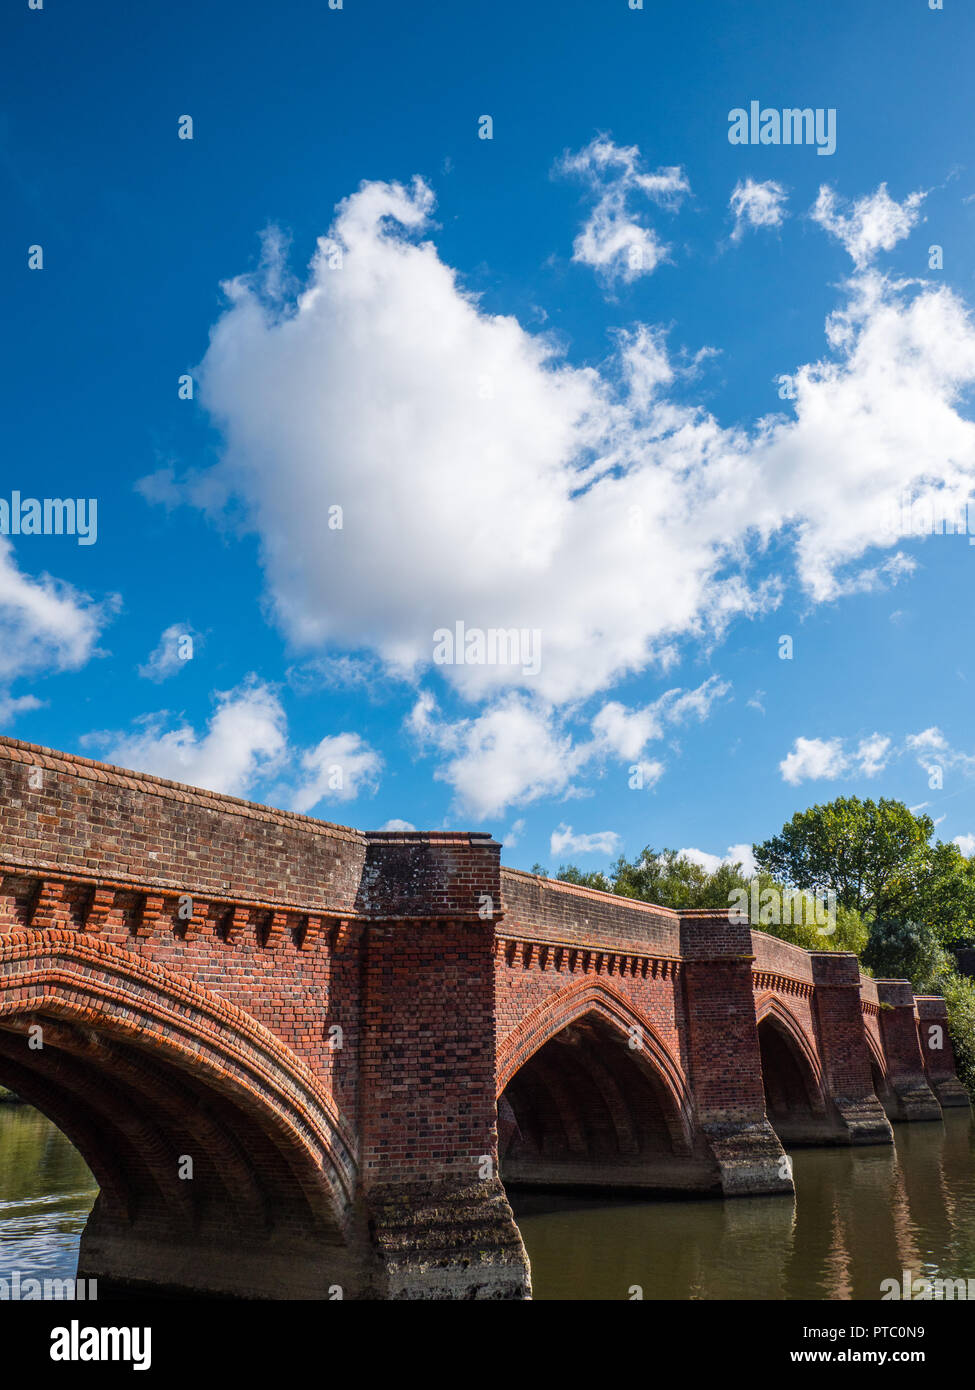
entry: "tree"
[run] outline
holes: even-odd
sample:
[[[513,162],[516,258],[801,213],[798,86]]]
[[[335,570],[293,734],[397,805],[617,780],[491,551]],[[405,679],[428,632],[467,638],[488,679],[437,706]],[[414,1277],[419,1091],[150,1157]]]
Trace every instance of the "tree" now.
[[[926,923],[888,918],[877,918],[870,924],[868,941],[862,955],[863,964],[878,978],[909,980],[915,993],[924,993],[935,986],[939,973],[946,966],[946,953],[940,944],[933,928]]]
[[[931,849],[928,873],[918,882],[910,908],[911,916],[933,928],[946,947],[966,945],[975,940],[975,860],[967,859],[955,844],[938,841]]]
[[[556,876],[558,880],[607,892],[612,892],[613,888],[611,883],[604,873],[600,871],[589,871],[583,872],[573,865],[566,866],[560,865],[559,870]]]
[[[929,816],[916,816],[901,802],[884,798],[876,803],[855,797],[843,798],[796,813],[779,834],[753,847],[758,868],[796,887],[817,893],[833,887],[839,904],[862,914],[892,917],[901,915],[931,877],[933,850],[928,844],[935,825]]]

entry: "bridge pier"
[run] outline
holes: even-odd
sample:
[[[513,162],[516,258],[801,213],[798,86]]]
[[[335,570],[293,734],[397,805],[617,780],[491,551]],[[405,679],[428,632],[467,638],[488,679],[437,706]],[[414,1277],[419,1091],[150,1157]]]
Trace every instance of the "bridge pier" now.
[[[767,1120],[752,983],[752,948],[749,927],[728,921],[728,913],[681,913],[680,935],[687,1020],[689,1065],[698,1124],[717,1165],[721,1190],[728,1195],[793,1192],[791,1169],[780,1140]]]
[[[859,963],[855,955],[839,952],[810,953],[816,1034],[827,1096],[838,1118],[840,1141],[855,1144],[893,1143],[893,1134],[889,1122],[875,1093],[861,1007]]]
[[[876,986],[880,1009],[880,1028],[887,1068],[888,1112],[894,1120],[940,1120],[942,1116],[941,1106],[928,1080],[919,1039],[914,997],[908,981],[876,980]]]
[[[531,1296],[527,1254],[498,1174],[493,1033],[494,1007],[494,915],[483,920],[395,920],[370,924],[366,931],[362,994],[360,1169],[376,1262],[375,1295],[383,1298],[466,1299],[511,1299]],[[498,846],[484,836],[486,854],[494,850],[495,874]],[[486,872],[481,884],[490,895],[492,882]]]
[[[918,996],[915,1000],[917,1015],[918,1037],[925,1070],[931,1087],[943,1108],[970,1107],[971,1103],[968,1093],[957,1077],[955,1059],[947,1024],[947,1008],[944,998],[937,996]]]

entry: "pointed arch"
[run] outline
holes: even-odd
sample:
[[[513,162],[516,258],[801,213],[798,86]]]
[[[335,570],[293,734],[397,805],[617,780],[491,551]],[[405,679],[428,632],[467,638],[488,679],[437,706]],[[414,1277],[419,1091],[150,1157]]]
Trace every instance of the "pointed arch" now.
[[[204,987],[109,942],[69,930],[47,929],[0,935],[0,1072],[65,1130],[106,1188],[101,1206],[125,1220],[142,1210],[145,1222],[159,1230],[170,1218],[190,1228],[240,1229],[250,1236],[302,1221],[326,1243],[343,1243],[351,1220],[356,1172],[356,1141],[318,1077],[278,1038],[242,1009]],[[173,1185],[173,1154],[196,1153],[201,1181]],[[43,1047],[33,1052],[27,1041],[35,1024],[40,1024]]]
[[[691,1143],[693,1104],[686,1077],[650,1019],[629,1000],[600,980],[591,978],[579,981],[558,992],[526,1015],[498,1045],[497,1092],[499,1096],[525,1064],[549,1042],[571,1025],[593,1014],[619,1037],[628,1041],[635,1036],[640,1038],[640,1046],[631,1050],[634,1062],[652,1070],[657,1081],[664,1089],[672,1110],[672,1118],[687,1145]]]
[[[822,1066],[817,1050],[813,1046],[799,1020],[778,995],[770,993],[760,996],[756,1001],[756,1026],[771,1019],[787,1035],[807,1065],[817,1093],[822,1098],[824,1081]]]

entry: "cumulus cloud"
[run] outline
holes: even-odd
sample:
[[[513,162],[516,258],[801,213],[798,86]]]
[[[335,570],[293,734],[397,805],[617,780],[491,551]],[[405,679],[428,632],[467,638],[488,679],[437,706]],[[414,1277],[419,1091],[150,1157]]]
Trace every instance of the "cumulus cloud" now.
[[[616,701],[603,706],[590,723],[592,738],[574,734],[567,719],[547,705],[513,694],[471,719],[442,720],[432,693],[422,691],[405,725],[424,751],[437,751],[446,760],[434,775],[454,787],[458,808],[487,819],[498,815],[510,804],[525,804],[546,795],[571,796],[580,794],[574,780],[587,767],[613,757],[639,769],[641,787],[650,789],[666,770],[662,761],[640,757],[647,743],[663,736],[668,726],[678,726],[690,719],[705,720],[714,702],[727,693],[731,686],[714,675],[695,689],[674,688],[640,710],[628,710]]]
[[[890,755],[891,739],[876,733],[868,738],[861,740],[855,755],[859,770],[864,775],[868,777],[875,776],[886,767]]]
[[[783,780],[795,786],[804,780],[817,780],[837,777],[847,770],[850,762],[843,750],[842,740],[836,738],[827,740],[798,737],[792,750],[779,765]]]
[[[115,603],[99,604],[49,575],[27,576],[18,566],[13,545],[6,537],[0,536],[0,627],[4,636],[0,646],[0,718],[7,723],[19,714],[40,707],[41,701],[34,695],[13,696],[9,687],[19,678],[80,669],[95,654],[97,641]]]
[[[975,757],[953,747],[941,729],[935,725],[915,734],[909,735],[905,741],[906,750],[914,754],[919,765],[929,774],[936,768],[943,770],[948,768],[960,770],[966,775],[975,775]]]
[[[567,853],[580,855],[585,854],[599,854],[605,856],[617,853],[621,840],[620,836],[614,831],[604,831],[587,834],[576,834],[570,826],[563,823],[550,836],[550,852],[554,857]]]
[[[469,719],[438,728],[445,778],[483,811],[515,795],[570,794],[579,760],[560,713],[646,669],[666,670],[686,641],[714,645],[733,622],[774,608],[791,576],[782,570],[756,581],[753,563],[772,538],[788,543],[800,587],[814,603],[905,579],[914,562],[889,526],[890,505],[910,487],[946,498],[966,497],[975,483],[975,426],[960,411],[975,378],[975,332],[964,304],[944,286],[891,281],[870,267],[857,270],[827,322],[823,358],[794,368],[792,398],[785,412],[743,427],[725,428],[704,408],[675,398],[676,369],[661,328],[638,323],[617,335],[615,352],[600,369],[569,366],[553,338],[482,309],[428,239],[433,193],[418,179],[410,185],[370,183],[343,202],[297,293],[289,289],[280,245],[269,244],[262,273],[227,283],[228,302],[198,373],[203,401],[224,434],[221,464],[189,484],[188,500],[214,510],[220,497],[258,538],[272,609],[286,636],[300,651],[379,661],[384,670],[417,680],[433,670],[464,699],[489,705]],[[435,630],[460,622],[483,629],[521,629],[541,635],[540,669],[461,663],[431,667]],[[597,145],[588,158],[593,176],[621,179],[664,201],[681,196],[683,175],[642,173],[633,153]],[[824,200],[821,216],[856,248],[886,244],[883,217],[844,213]],[[633,748],[652,724],[646,711],[609,710],[591,742]],[[502,749],[527,767],[498,778]],[[328,526],[334,507],[341,507],[341,528]]]
[[[408,718],[407,727],[426,749],[440,752],[446,759],[434,776],[452,786],[459,808],[482,820],[499,816],[508,804],[529,802],[547,795],[563,795],[571,790],[573,777],[591,755],[591,746],[574,744],[571,734],[562,729],[548,711],[513,693],[475,718],[451,722],[439,720],[434,698],[424,692]]]
[[[855,748],[848,749],[843,738],[821,739],[796,738],[793,749],[779,765],[784,780],[793,784],[801,781],[840,777],[847,774],[871,777],[877,776],[894,760],[913,754],[919,766],[929,773],[936,769],[955,768],[967,775],[975,775],[975,757],[952,747],[943,732],[935,726],[915,733],[906,735],[896,745],[890,736],[877,733],[860,739]],[[929,804],[924,802],[911,808],[916,814]]]
[[[913,192],[900,204],[889,196],[886,183],[881,183],[876,191],[847,206],[849,211],[843,212],[844,203],[828,185],[822,185],[810,216],[840,241],[859,269],[866,267],[881,249],[888,251],[909,234],[918,220],[925,196],[925,192]]]
[[[235,689],[216,693],[214,709],[202,733],[186,720],[163,710],[141,716],[130,730],[90,732],[81,741],[110,763],[225,794],[269,801],[306,815],[322,802],[346,802],[377,786],[383,759],[357,733],[347,732],[323,737],[315,747],[304,751],[289,744],[286,715],[276,691],[251,674]],[[389,828],[406,828],[407,822],[390,823]]]
[[[502,835],[502,841],[506,847],[510,849],[515,847],[520,840],[525,827],[525,821],[522,817],[513,822],[509,830]]]
[[[954,837],[953,843],[956,844],[961,852],[965,857],[970,858],[975,854],[975,834],[968,833]]]
[[[8,682],[26,674],[45,669],[59,671],[78,669],[94,654],[96,641],[107,616],[106,609],[95,604],[86,596],[46,574],[34,577],[24,574],[18,566],[12,542],[0,535],[0,620],[3,630],[3,640],[0,644],[0,682]]]
[[[771,179],[760,183],[748,178],[737,183],[731,194],[729,205],[735,220],[731,236],[732,241],[739,242],[749,228],[773,228],[781,225],[786,215],[785,206],[787,195],[783,186]]]
[[[270,687],[252,677],[236,689],[216,694],[216,707],[203,734],[184,721],[174,720],[167,710],[140,717],[134,730],[87,734],[83,742],[99,748],[103,759],[116,765],[214,791],[237,796],[248,796],[257,782],[279,767],[287,749],[285,714],[279,700]]]
[[[618,701],[606,702],[593,719],[591,727],[597,741],[623,759],[637,758],[650,740],[662,738],[666,725],[680,725],[693,716],[702,722],[710,713],[712,705],[731,690],[730,684],[713,675],[695,690],[672,689],[644,707],[631,710]]]
[[[847,753],[842,738],[824,739],[797,737],[793,749],[779,765],[783,779],[794,786],[804,780],[818,780],[835,778],[851,773],[867,777],[874,777],[886,767],[891,755],[891,738],[877,733],[860,740],[855,750]]]
[[[387,666],[407,672],[431,662],[434,630],[462,620],[469,627],[538,630],[542,638],[541,670],[529,677],[520,668],[458,664],[438,668],[444,677],[472,699],[519,684],[555,703],[580,698],[673,655],[675,639],[721,635],[736,617],[764,611],[777,600],[781,579],[751,585],[748,561],[773,534],[791,529],[800,582],[814,599],[835,598],[847,588],[890,581],[904,573],[905,561],[838,573],[872,549],[891,546],[887,506],[913,480],[936,478],[959,489],[975,478],[975,427],[957,412],[966,385],[975,381],[975,333],[961,304],[947,289],[892,285],[872,272],[857,279],[827,326],[831,356],[796,369],[791,413],[757,422],[752,431],[724,429],[701,408],[677,405],[666,393],[673,371],[661,333],[642,326],[619,335],[617,357],[603,372],[567,366],[550,339],[479,308],[429,242],[415,242],[431,215],[431,192],[419,181],[411,187],[371,184],[345,201],[296,301],[273,303],[266,284],[237,279],[200,371],[202,399],[224,430],[227,452],[214,480],[238,499],[257,534],[277,618],[297,646],[374,650]],[[342,529],[328,529],[329,507],[343,507]]]
[[[745,877],[750,878],[757,873],[757,866],[755,862],[751,845],[746,843],[729,846],[724,856],[714,854],[695,848],[684,848],[679,851],[679,856],[700,866],[711,874],[723,865],[740,864]]]
[[[301,766],[304,777],[291,799],[291,809],[306,814],[323,801],[347,801],[355,799],[364,790],[377,788],[383,758],[357,734],[347,732],[323,738],[317,746],[302,755]],[[394,828],[406,828],[404,822]]]
[[[628,283],[655,270],[660,262],[667,259],[668,249],[653,229],[646,226],[632,206],[635,199],[648,199],[674,211],[691,188],[684,172],[680,167],[663,167],[651,173],[642,168],[639,148],[618,146],[606,136],[599,136],[576,153],[566,153],[556,166],[558,172],[583,178],[596,200],[593,211],[574,242],[573,260],[593,267],[607,283],[618,279]]]
[[[156,646],[150,654],[145,663],[137,667],[140,677],[159,683],[181,670],[193,655],[201,639],[188,624],[177,622],[164,629]]]

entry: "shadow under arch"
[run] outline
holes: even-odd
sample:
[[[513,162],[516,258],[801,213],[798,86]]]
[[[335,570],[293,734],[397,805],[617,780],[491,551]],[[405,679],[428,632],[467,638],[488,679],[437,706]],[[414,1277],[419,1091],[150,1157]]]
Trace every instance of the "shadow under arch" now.
[[[820,1144],[835,1134],[838,1125],[831,1113],[824,1089],[821,1062],[798,1019],[777,996],[765,996],[756,1001],[756,1016],[767,1118],[781,1141],[792,1144]]]
[[[0,935],[0,1080],[48,1116],[79,1150],[101,1189],[82,1239],[78,1274],[115,1283],[266,1297],[322,1297],[330,1284],[341,1283],[354,1224],[353,1203],[356,1172],[354,1141],[330,1097],[304,1062],[257,1020],[207,989],[115,945],[75,932],[54,929]]]
[[[692,1099],[683,1073],[649,1018],[604,983],[589,980],[564,989],[527,1015],[500,1045],[498,1060],[499,1153],[501,1176],[506,1185],[554,1188],[676,1190],[717,1186],[717,1172],[712,1156],[694,1136]]]

